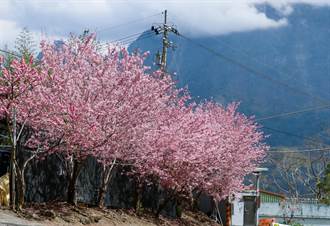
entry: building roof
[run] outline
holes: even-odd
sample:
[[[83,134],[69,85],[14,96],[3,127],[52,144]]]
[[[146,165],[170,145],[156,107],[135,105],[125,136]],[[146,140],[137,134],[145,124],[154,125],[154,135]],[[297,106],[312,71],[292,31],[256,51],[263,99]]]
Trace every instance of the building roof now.
[[[261,195],[262,194],[271,195],[269,196],[274,196],[278,197],[282,199],[285,199],[285,195],[278,193],[276,193],[264,190],[260,190]]]

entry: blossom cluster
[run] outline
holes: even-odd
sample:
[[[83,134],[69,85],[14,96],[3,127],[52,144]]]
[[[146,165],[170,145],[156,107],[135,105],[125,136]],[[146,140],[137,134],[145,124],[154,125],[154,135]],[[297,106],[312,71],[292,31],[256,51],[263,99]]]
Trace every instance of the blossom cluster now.
[[[186,90],[177,88],[170,75],[160,71],[151,72],[144,64],[145,55],[129,54],[125,49],[109,47],[107,53],[100,53],[95,42],[95,37],[91,35],[83,39],[73,38],[59,47],[46,42],[41,42],[42,58],[37,67],[30,62],[13,60],[8,68],[2,67],[0,77],[0,117],[9,118],[14,107],[16,111],[19,124],[25,123],[33,130],[33,134],[26,143],[31,148],[42,148],[47,155],[56,152],[81,162],[88,156],[94,156],[102,165],[111,165],[116,158],[122,163],[131,164],[135,174],[144,179],[152,176],[164,187],[183,194],[188,194],[195,189],[205,192],[216,197],[221,198],[241,189],[244,176],[253,171],[254,167],[260,162],[268,148],[263,141],[264,137],[257,124],[251,119],[237,112],[238,105],[234,103],[226,107],[210,101],[198,104],[193,101]]]

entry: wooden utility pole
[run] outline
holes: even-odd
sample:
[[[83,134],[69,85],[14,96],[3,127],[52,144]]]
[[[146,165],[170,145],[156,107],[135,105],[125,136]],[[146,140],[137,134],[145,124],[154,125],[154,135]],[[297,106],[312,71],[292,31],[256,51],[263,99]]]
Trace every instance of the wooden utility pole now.
[[[162,25],[160,26],[154,27],[156,26],[152,26],[151,30],[155,32],[156,34],[157,35],[161,33],[163,34],[162,41],[162,51],[161,56],[158,55],[160,58],[159,63],[157,59],[157,64],[159,65],[161,70],[164,72],[166,72],[167,60],[167,49],[170,47],[174,47],[173,43],[169,40],[169,33],[171,32],[177,35],[179,34],[176,28],[167,24],[167,10],[166,10],[163,12],[164,16],[164,21]]]
[[[167,49],[169,46],[168,34],[167,17],[167,10],[164,11],[164,16],[163,33],[163,38],[162,42],[163,44],[161,60],[161,64],[160,66],[161,70],[165,72],[166,71],[167,53]]]

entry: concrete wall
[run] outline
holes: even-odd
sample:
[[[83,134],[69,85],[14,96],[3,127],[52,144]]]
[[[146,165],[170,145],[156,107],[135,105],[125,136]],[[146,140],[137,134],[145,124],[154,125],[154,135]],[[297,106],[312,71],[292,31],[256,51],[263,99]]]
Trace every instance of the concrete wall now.
[[[309,203],[305,201],[292,201],[288,200],[282,203],[274,202],[262,202],[259,211],[259,218],[275,218],[277,223],[281,223],[291,218],[291,222],[300,223],[305,226],[330,226],[330,206],[322,204],[314,203]],[[232,217],[232,226],[243,226],[244,210],[244,204],[241,193],[233,202],[234,209]]]
[[[293,222],[301,223],[305,226],[330,226],[330,206],[322,204],[298,202],[287,201],[281,204],[279,203],[262,203],[260,209],[259,216],[262,218],[276,218],[278,222],[283,222],[284,218],[289,219],[291,218]]]
[[[64,166],[56,155],[50,155],[45,160],[39,161],[36,159],[31,162],[27,168],[25,176],[27,185],[26,190],[26,202],[38,202],[61,201],[66,200],[67,192],[67,183],[66,172]],[[113,208],[134,208],[136,204],[137,192],[136,183],[134,179],[126,175],[124,167],[119,167],[114,169],[113,175],[110,182],[110,185],[106,194],[105,202],[106,206]],[[85,163],[79,175],[76,186],[77,190],[77,200],[88,204],[95,205],[100,181],[101,169],[95,158],[88,158]],[[163,200],[166,196],[164,189],[153,189],[149,187],[145,187],[142,192],[142,201],[143,207],[153,209],[157,208],[161,200]],[[162,214],[172,217],[176,217],[176,204],[170,201],[165,207]]]
[[[233,207],[232,222],[232,226],[243,226],[244,212],[244,203],[242,199],[235,199],[233,202]]]

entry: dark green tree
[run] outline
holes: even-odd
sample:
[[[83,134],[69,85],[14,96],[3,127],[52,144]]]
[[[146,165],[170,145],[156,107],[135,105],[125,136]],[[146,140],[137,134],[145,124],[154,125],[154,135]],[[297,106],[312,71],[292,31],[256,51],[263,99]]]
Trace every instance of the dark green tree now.
[[[318,186],[321,192],[321,201],[329,205],[330,203],[330,163],[328,163],[323,178],[321,178],[321,179],[317,186]]]
[[[23,56],[25,60],[31,59],[30,58],[30,57],[35,55],[36,48],[36,44],[34,40],[30,31],[25,27],[22,30],[16,39],[15,44],[15,50],[17,54]]]

